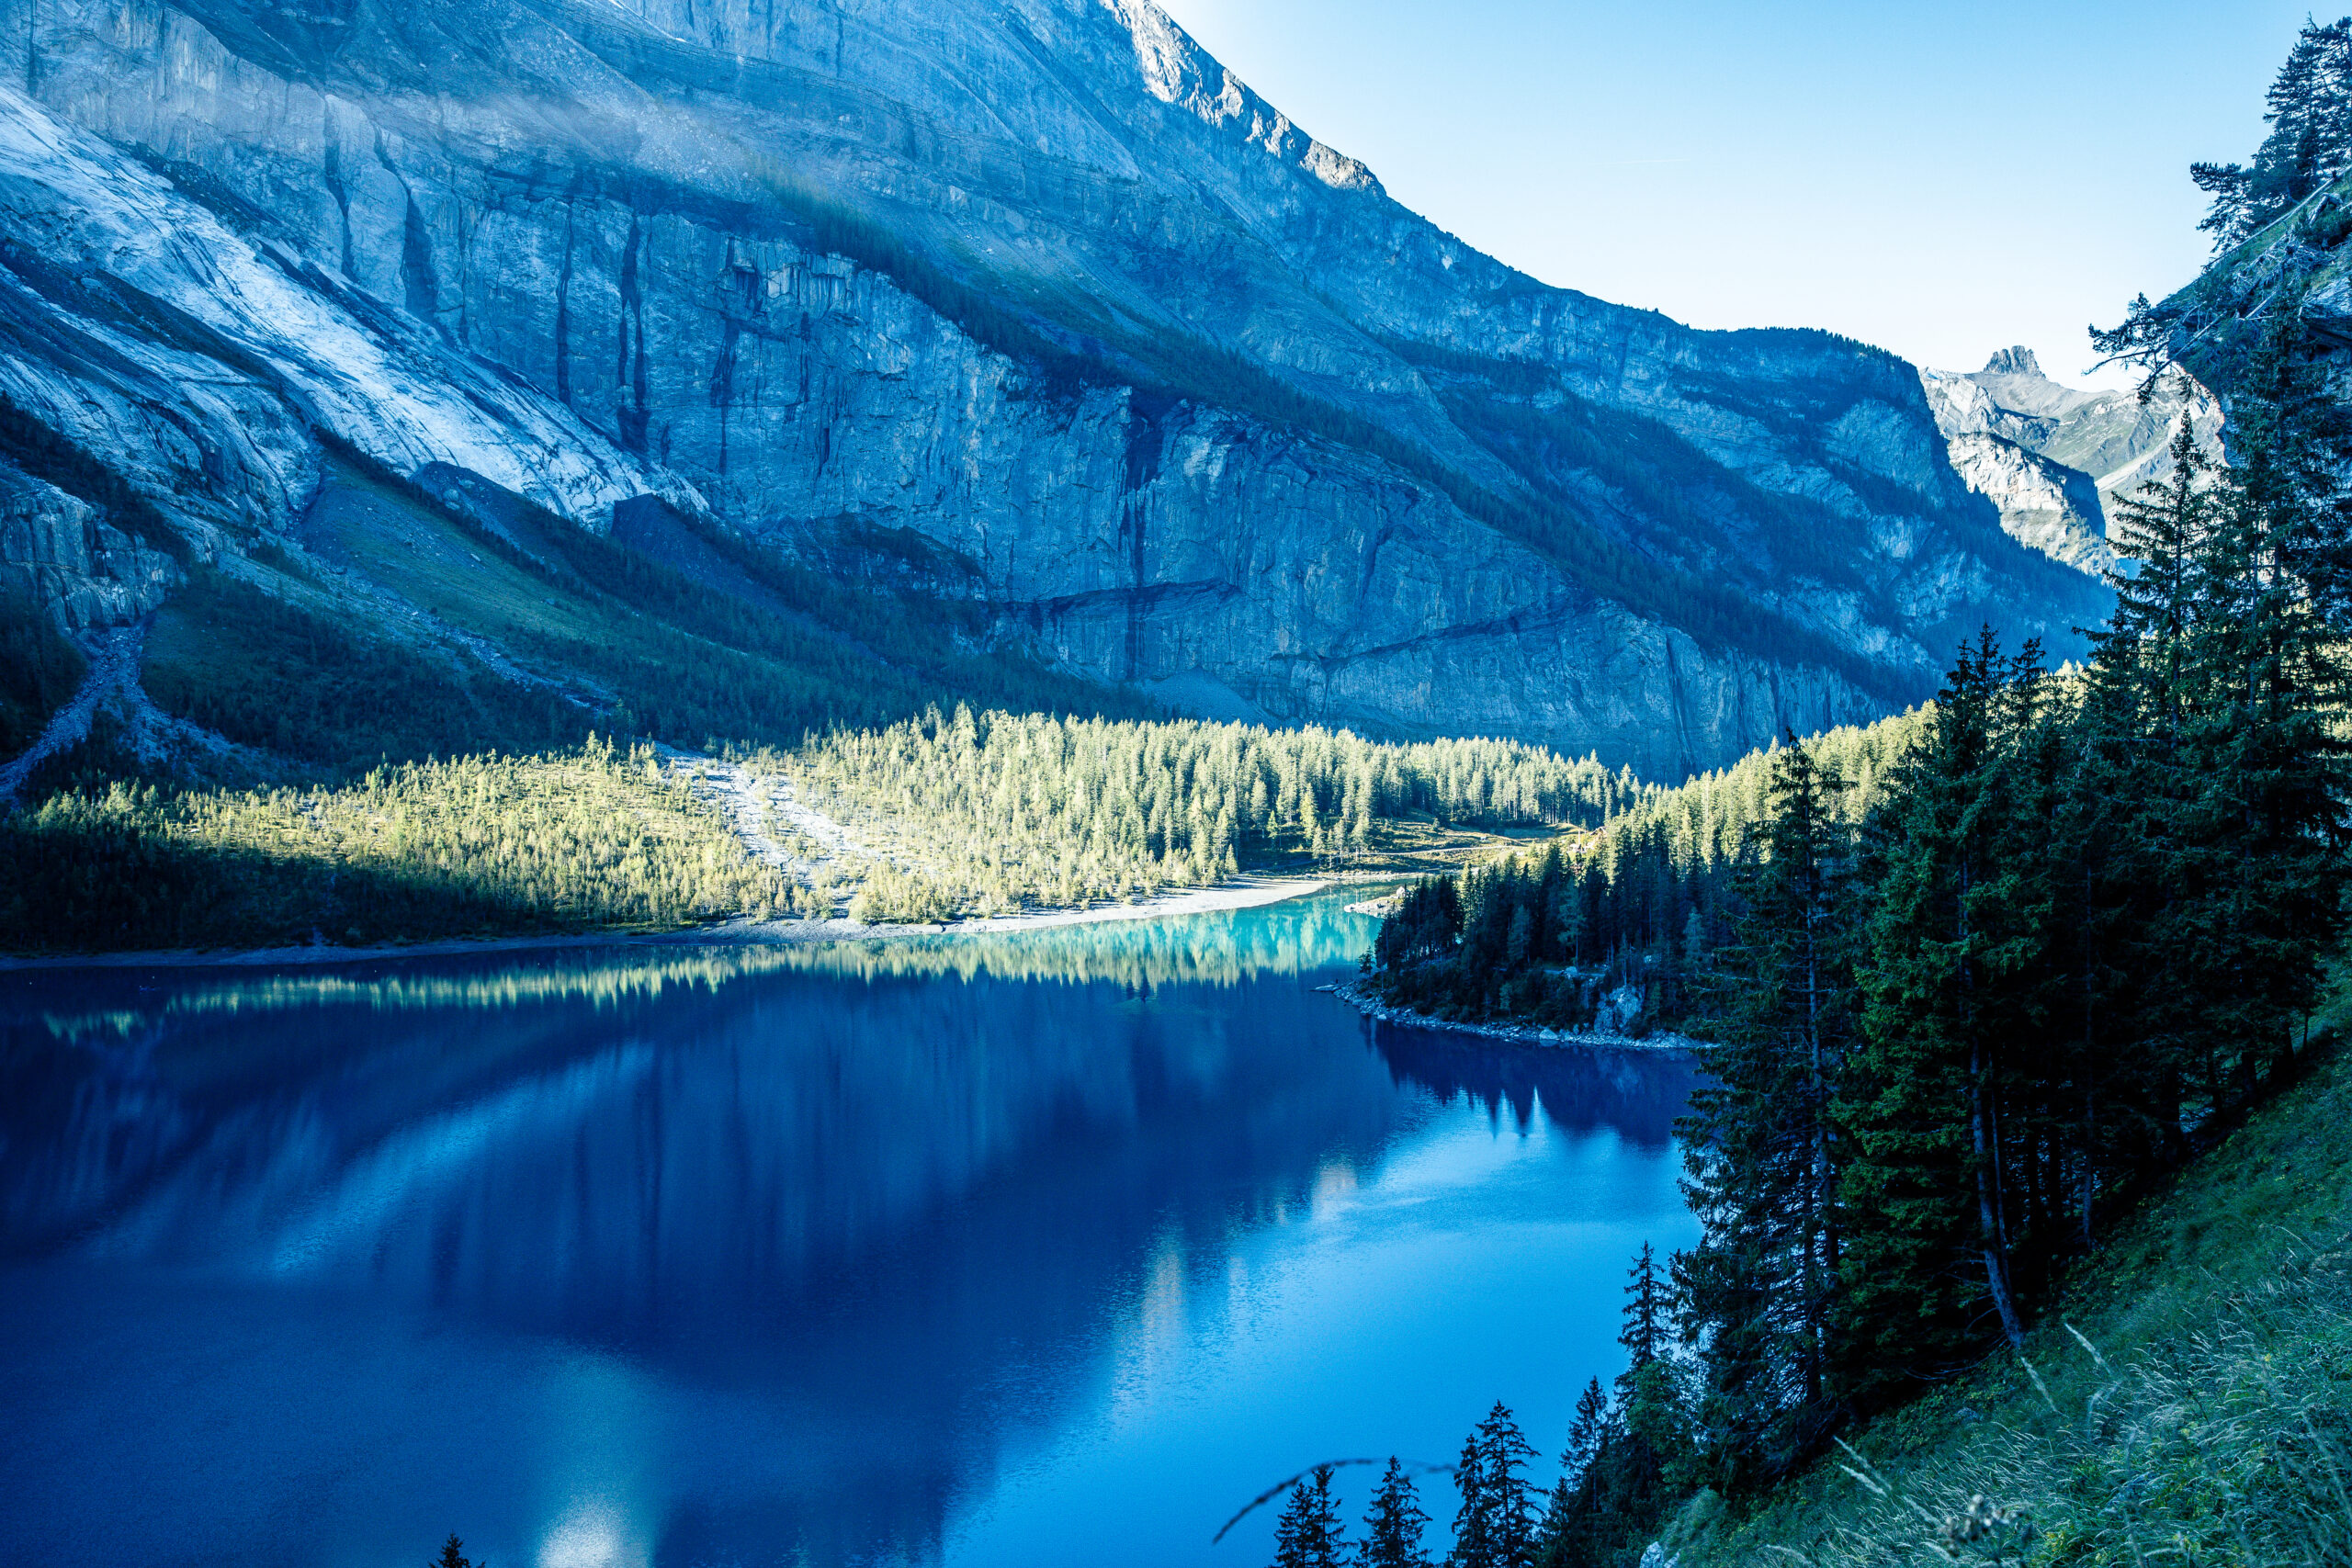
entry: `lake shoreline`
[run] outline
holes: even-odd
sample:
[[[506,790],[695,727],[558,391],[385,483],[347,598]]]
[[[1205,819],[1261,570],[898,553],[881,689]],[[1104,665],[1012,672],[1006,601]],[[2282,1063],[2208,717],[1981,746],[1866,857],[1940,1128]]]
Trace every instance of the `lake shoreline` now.
[[[1659,1032],[1638,1039],[1622,1034],[1562,1031],[1529,1024],[1447,1021],[1386,1004],[1366,992],[1361,981],[1349,981],[1334,987],[1331,993],[1374,1021],[1398,1026],[1458,1032],[1537,1048],[1553,1049],[1580,1046],[1688,1055],[1702,1054],[1710,1048],[1706,1043],[1678,1033]]]
[[[740,919],[707,926],[656,932],[607,931],[560,932],[349,946],[313,944],[271,948],[132,950],[0,956],[0,972],[65,968],[281,966],[363,963],[392,958],[439,957],[527,951],[686,946],[794,946],[839,942],[1011,933],[1049,928],[1238,910],[1305,897],[1338,885],[1337,876],[1240,875],[1214,887],[1184,889],[1128,904],[1110,903],[939,924],[867,924],[846,919],[757,921]]]

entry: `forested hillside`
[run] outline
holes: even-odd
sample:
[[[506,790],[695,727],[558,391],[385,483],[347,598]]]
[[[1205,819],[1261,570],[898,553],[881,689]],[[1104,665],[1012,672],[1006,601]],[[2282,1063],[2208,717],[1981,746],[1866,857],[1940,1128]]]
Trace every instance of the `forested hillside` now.
[[[1777,746],[1675,787],[1646,791],[1590,832],[1475,865],[1457,879],[1430,879],[1409,886],[1381,933],[1367,989],[1384,1001],[1450,1021],[1528,1022],[1565,1030],[1589,1029],[1608,1011],[1607,1027],[1633,1033],[1708,1027],[1712,955],[1733,937],[1740,877],[1758,859],[1782,749]],[[1914,710],[1865,728],[1845,728],[1806,739],[1804,751],[1850,782],[1830,807],[1848,827],[1859,827],[1880,799],[1883,785],[1930,718],[1930,710]]]
[[[2343,1562],[2352,1544],[2343,1527],[2341,1161],[2312,1201],[2327,1234],[2267,1239],[2282,1270],[2272,1296],[2208,1304],[2195,1347],[2143,1345],[2136,1366],[2094,1365],[2104,1384],[2073,1438],[1979,1441],[1957,1475],[1887,1475],[1862,1464],[1832,1528],[1781,1505],[1780,1489],[1838,1437],[1918,1400],[1995,1354],[2055,1344],[2049,1314],[2133,1207],[2311,1070],[2343,950],[2352,833],[2345,652],[2352,641],[2352,445],[2334,346],[2302,310],[2234,318],[2225,468],[2214,469],[2184,421],[2165,477],[2120,503],[2117,607],[2082,670],[2060,674],[1989,626],[1962,648],[1932,706],[1869,733],[1790,746],[1732,771],[1741,833],[1726,838],[1695,790],[1657,795],[1576,850],[1418,889],[1382,931],[1377,989],[1469,1013],[1578,1017],[1590,920],[1624,947],[1601,973],[1645,990],[1645,1010],[1709,1036],[1708,1077],[1685,1123],[1687,1186],[1704,1234],[1669,1269],[1673,1347],[1601,1407],[1563,1483],[1574,1505],[1544,1536],[1548,1563],[1628,1563],[1667,1525],[1695,1560],[1752,1560],[1801,1540],[1810,1561]],[[2228,268],[2310,214],[2352,153],[2352,21],[2307,28],[2271,96],[2272,134],[2250,169],[2199,168]],[[2180,296],[2105,338],[2158,375]]]
[[[2341,618],[2327,615],[2310,572],[2335,546],[2335,485],[2289,408],[2306,372],[2290,353],[2270,354],[2271,399],[2239,396],[2233,468],[2213,476],[2184,438],[2173,483],[2128,504],[2125,540],[2141,565],[2080,676],[2052,676],[2033,649],[2006,654],[1989,629],[1960,657],[1934,706],[1862,735],[1783,748],[1752,764],[1746,836],[1730,854],[1702,829],[1697,791],[1658,795],[1586,848],[1420,887],[1383,928],[1374,984],[1387,996],[1575,1023],[1598,988],[1568,964],[1530,964],[1539,912],[1565,951],[1593,909],[1635,951],[1601,972],[1648,987],[1659,1012],[1714,1041],[1686,1130],[1688,1184],[1705,1237],[1671,1265],[1679,1356],[1652,1390],[1627,1389],[1610,1419],[1651,1437],[1590,1461],[1583,1485],[1615,1512],[1602,1550],[1557,1561],[1615,1562],[1685,1495],[1759,1499],[1839,1430],[1963,1371],[2001,1341],[2018,1348],[2068,1272],[2139,1195],[2301,1072],[2312,1020],[2343,937],[2346,835]],[[1603,870],[1601,849],[1646,838],[1656,849]],[[1679,795],[1679,835],[1654,823]],[[1687,908],[1679,939],[1659,918]]]
[[[1241,870],[1345,867],[1396,846],[1397,827],[1412,819],[1489,827],[1596,825],[1655,793],[1627,773],[1514,742],[1472,739],[1402,744],[1374,742],[1351,732],[1196,723],[1081,720],[957,708],[876,731],[838,731],[813,739],[796,757],[756,759],[755,771],[786,779],[797,796],[867,841],[862,917],[933,919],[1149,895],[1167,887],[1209,886]]]
[[[0,946],[22,951],[340,944],[622,929],[662,929],[721,916],[791,909],[791,886],[749,856],[722,818],[663,772],[649,748],[626,755],[595,739],[575,753],[524,759],[481,757],[379,768],[342,786],[172,791],[123,784],[61,791],[0,824]]]

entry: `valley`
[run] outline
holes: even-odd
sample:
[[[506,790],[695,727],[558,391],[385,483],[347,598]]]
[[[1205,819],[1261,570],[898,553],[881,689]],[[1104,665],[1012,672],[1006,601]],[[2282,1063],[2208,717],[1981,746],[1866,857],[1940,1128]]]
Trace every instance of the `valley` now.
[[[2099,365],[2072,370],[2023,325],[1944,369],[1802,323],[1707,328],[1531,276],[1396,200],[1373,168],[1300,127],[1148,0],[0,0],[0,1410],[40,1438],[0,1461],[0,1555],[367,1562],[443,1546],[440,1565],[1236,1563],[1312,1568],[1745,1568],[1762,1562],[2346,1563],[2345,1049],[2352,964],[2352,17],[2297,33],[2248,164],[2193,165],[2213,254],[2193,281],[2089,333]],[[1603,227],[1609,170],[1680,166],[1682,82],[1525,201]],[[1715,268],[1770,271],[1726,197],[1703,251]],[[1805,68],[1803,92],[1857,114],[1867,85]],[[1869,285],[1960,315],[1908,263]],[[1768,182],[1827,203],[1838,160]]]

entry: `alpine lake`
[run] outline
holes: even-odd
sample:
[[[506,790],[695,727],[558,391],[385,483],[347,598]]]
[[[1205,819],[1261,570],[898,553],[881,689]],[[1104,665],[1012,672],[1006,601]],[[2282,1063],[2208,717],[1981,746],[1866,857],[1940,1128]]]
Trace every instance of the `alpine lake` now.
[[[1328,988],[1352,975],[1376,925],[1332,892],[1250,909],[1008,932],[777,948],[646,943],[274,967],[40,968],[0,975],[0,1562],[421,1566],[453,1531],[493,1568],[770,1564],[1261,1565],[1272,1558],[1274,1503],[1226,1525],[1270,1486],[1319,1461],[1374,1458],[1441,1468],[1498,1398],[1513,1407],[1550,1470],[1586,1380],[1617,1373],[1622,1282],[1634,1252],[1692,1240],[1672,1134],[1696,1069],[1673,1052],[1520,1045],[1367,1021]],[[1455,1504],[1445,1472],[1419,1477],[1440,1550]],[[1339,1472],[1351,1526],[1376,1472]]]

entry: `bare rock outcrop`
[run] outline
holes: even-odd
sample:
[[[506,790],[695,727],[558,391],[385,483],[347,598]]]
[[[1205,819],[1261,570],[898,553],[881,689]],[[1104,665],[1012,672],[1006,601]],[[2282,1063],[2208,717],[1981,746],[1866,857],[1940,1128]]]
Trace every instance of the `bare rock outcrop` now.
[[[2109,536],[2116,503],[2152,481],[2161,483],[2172,474],[2171,444],[2185,420],[2201,449],[2217,460],[2222,453],[2222,410],[2211,392],[2192,380],[2184,388],[2178,374],[2160,378],[2144,400],[2136,389],[2094,391],[2063,386],[2044,376],[2032,351],[2018,346],[1996,352],[1983,369],[1971,374],[1923,369],[1921,378],[1954,468],[1971,489],[1993,502],[2012,538],[2092,574],[2113,570],[2119,558]]]
[[[174,524],[199,554],[247,550],[288,527],[318,483],[321,442],[338,443],[403,476],[458,468],[602,532],[617,504],[651,494],[784,553],[985,603],[1000,635],[1078,674],[1136,684],[1191,710],[1350,724],[1380,734],[1510,734],[1668,775],[1723,762],[1778,733],[1866,717],[1929,692],[1953,642],[1985,618],[2060,645],[2103,612],[2102,590],[2016,543],[1953,468],[1915,372],[1884,353],[1814,332],[1702,333],[1519,276],[1392,202],[1368,170],[1291,125],[1144,0],[946,0],[926,6],[552,0],[0,0],[0,31],[23,41],[21,78],[0,96],[0,397],[56,448],[107,469],[106,485],[39,476],[103,508],[129,500]]]

